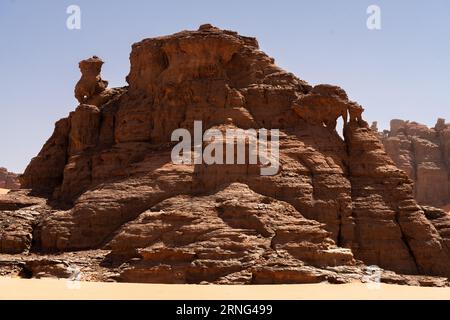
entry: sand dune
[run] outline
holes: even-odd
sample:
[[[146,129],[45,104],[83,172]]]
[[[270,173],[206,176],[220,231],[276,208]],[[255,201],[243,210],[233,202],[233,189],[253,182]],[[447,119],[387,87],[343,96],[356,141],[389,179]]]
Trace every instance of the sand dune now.
[[[137,299],[156,299],[183,300],[187,299],[200,300],[231,299],[293,299],[297,300],[308,299],[356,299],[360,300],[373,299],[441,299],[450,300],[450,288],[417,287],[381,284],[378,288],[372,288],[365,284],[358,283],[341,285],[321,284],[287,285],[222,286],[214,285],[170,285],[148,284],[108,283],[82,282],[74,282],[63,280],[41,280],[33,279],[29,280],[12,278],[0,278],[0,299]]]
[[[6,194],[9,190],[8,189],[4,189],[0,188],[0,194]]]

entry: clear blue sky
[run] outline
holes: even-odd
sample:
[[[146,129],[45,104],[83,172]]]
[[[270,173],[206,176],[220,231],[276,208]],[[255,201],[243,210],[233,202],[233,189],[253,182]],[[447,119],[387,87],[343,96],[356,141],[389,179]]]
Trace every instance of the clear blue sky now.
[[[129,70],[129,54],[131,44],[144,38],[173,33],[185,29],[197,29],[199,25],[208,22],[222,28],[235,30],[242,34],[257,37],[263,50],[276,59],[277,64],[312,84],[329,83],[342,86],[350,96],[366,108],[365,119],[369,121],[378,120],[380,128],[386,128],[391,118],[411,119],[433,126],[438,116],[450,119],[450,0],[413,1],[352,0],[342,1],[233,0],[153,1],[59,0],[49,1],[0,0],[0,37],[1,41],[0,60],[0,165],[20,173],[51,134],[55,121],[67,115],[77,104],[73,96],[73,89],[80,76],[77,64],[79,60],[96,54],[104,59],[103,78],[110,81],[110,86],[123,86]],[[67,30],[66,25],[66,9],[71,3],[81,7],[81,30]],[[381,7],[381,30],[368,30],[366,26],[367,15],[366,10],[371,3]]]

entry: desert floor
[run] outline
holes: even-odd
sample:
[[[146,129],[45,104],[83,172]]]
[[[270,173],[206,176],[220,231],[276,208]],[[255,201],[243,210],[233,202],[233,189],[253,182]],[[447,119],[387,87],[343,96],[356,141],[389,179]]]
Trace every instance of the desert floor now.
[[[6,194],[9,190],[8,189],[4,189],[0,188],[0,194]]]
[[[450,288],[417,287],[381,284],[372,284],[372,287],[366,284],[357,283],[341,285],[323,284],[281,285],[250,285],[246,286],[190,285],[131,284],[127,283],[111,283],[75,282],[64,280],[47,280],[7,278],[0,278],[0,299],[143,299],[180,300],[249,299],[293,299],[297,300],[308,299],[425,299],[433,300],[438,299],[450,300]]]

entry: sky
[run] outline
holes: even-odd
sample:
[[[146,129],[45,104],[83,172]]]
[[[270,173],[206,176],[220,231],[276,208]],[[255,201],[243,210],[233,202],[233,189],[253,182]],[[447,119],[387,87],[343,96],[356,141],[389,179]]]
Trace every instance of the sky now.
[[[126,85],[125,78],[129,71],[129,55],[132,44],[146,38],[175,33],[182,30],[196,30],[201,24],[210,23],[218,27],[237,31],[243,35],[256,37],[262,50],[275,59],[278,65],[312,84],[329,83],[343,87],[351,98],[365,107],[364,119],[369,122],[378,121],[380,129],[388,129],[390,119],[396,118],[414,120],[433,127],[438,117],[450,119],[450,0],[419,1],[415,0],[351,0],[337,1],[311,0],[307,1],[221,0],[166,0],[162,1],[52,0],[29,1],[21,0],[0,0],[0,165],[21,173],[52,133],[55,121],[67,115],[78,106],[72,91],[80,76],[77,62],[96,54],[105,61],[101,77],[109,82],[110,87]],[[66,12],[69,5],[78,5],[81,11],[81,29],[69,29],[65,24],[70,15]],[[368,14],[367,9],[371,4],[380,7],[380,29],[372,30],[367,27]]]

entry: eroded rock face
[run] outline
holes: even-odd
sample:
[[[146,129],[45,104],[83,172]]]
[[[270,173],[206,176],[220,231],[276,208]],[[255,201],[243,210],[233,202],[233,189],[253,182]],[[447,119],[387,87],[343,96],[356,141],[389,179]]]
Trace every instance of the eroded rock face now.
[[[124,266],[124,278],[129,281],[133,281],[135,276],[142,277],[141,272],[145,269],[145,282],[158,282],[163,277],[167,278],[164,282],[185,283],[198,283],[204,281],[215,281],[230,274],[247,272],[252,275],[256,266],[261,269],[274,263],[289,264],[298,267],[308,264],[322,269],[328,266],[351,265],[355,263],[353,255],[349,249],[338,248],[330,237],[331,233],[326,231],[320,223],[306,219],[289,204],[253,192],[247,185],[234,183],[212,195],[199,197],[185,196],[176,196],[163,201],[151,209],[140,214],[138,218],[121,227],[109,244],[112,250],[112,255],[121,255],[142,257],[139,262]],[[275,278],[270,282],[277,282]],[[162,274],[158,270],[164,270]]]
[[[433,129],[419,123],[399,120],[391,120],[391,131],[385,131],[381,136],[387,152],[395,162],[399,168],[405,171],[415,184],[414,192],[416,200],[421,204],[441,207],[450,203],[450,124],[446,124],[444,119],[439,119]]]
[[[19,191],[12,191],[5,195],[0,195],[0,253],[16,254],[29,251],[31,248],[34,227],[40,214],[46,210],[45,200],[41,198],[32,197],[24,189]]]
[[[342,117],[345,125],[349,117],[350,122],[356,122],[362,125],[362,114],[364,110],[361,106],[356,103],[349,100],[345,91],[337,86],[325,85],[321,84],[314,87],[311,92],[298,98],[293,104],[293,108],[297,115],[309,123],[317,125],[324,125],[331,130],[335,132],[338,117]]]
[[[82,74],[81,78],[77,84],[75,88],[75,96],[77,100],[81,103],[87,103],[91,98],[100,94],[107,89],[108,82],[101,79],[100,74],[102,66],[104,63],[101,59],[94,55],[93,57],[82,61],[79,63],[79,67]]]
[[[18,189],[20,188],[20,184],[19,179],[17,174],[9,172],[6,168],[0,168],[0,188],[7,189]]]
[[[133,45],[130,57],[131,69],[127,79],[128,87],[93,92],[69,117],[58,121],[54,133],[28,167],[22,178],[23,186],[49,199],[50,210],[41,213],[33,225],[32,244],[35,252],[62,252],[100,249],[110,251],[103,264],[117,269],[117,279],[124,281],[178,283],[298,283],[327,281],[339,283],[359,278],[366,263],[401,273],[450,276],[450,256],[443,227],[449,218],[430,219],[414,200],[411,180],[388,157],[377,135],[362,118],[363,107],[349,100],[343,88],[327,85],[312,86],[276,66],[273,59],[260,51],[256,40],[204,24],[198,31],[185,31],[169,36],[147,39]],[[194,120],[202,121],[203,128],[280,129],[279,171],[273,176],[261,176],[259,164],[174,164],[170,157],[172,148],[171,135],[175,129],[184,128],[193,131]],[[344,117],[344,140],[334,131],[337,117]],[[93,68],[95,76],[95,85],[99,84],[99,68]]]

